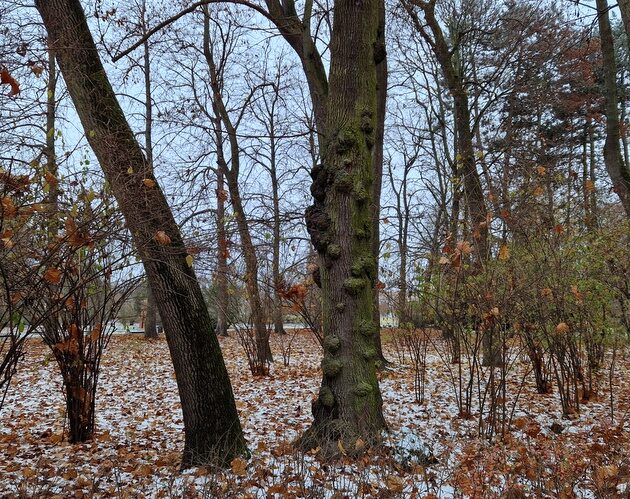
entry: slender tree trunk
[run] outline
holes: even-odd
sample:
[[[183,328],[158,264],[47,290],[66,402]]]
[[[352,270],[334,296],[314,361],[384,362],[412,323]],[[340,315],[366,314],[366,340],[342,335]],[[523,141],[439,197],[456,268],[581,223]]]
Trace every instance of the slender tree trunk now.
[[[620,12],[627,38],[630,42],[630,0],[618,0],[617,2]]]
[[[606,138],[604,146],[604,162],[613,185],[613,189],[620,198],[627,217],[630,217],[630,170],[623,160],[620,145],[620,129],[618,103],[618,93],[616,75],[616,66],[613,37],[609,19],[607,0],[596,0],[601,49],[603,61],[604,91],[606,118]]]
[[[153,294],[149,286],[147,286],[147,300],[146,317],[144,327],[144,334],[145,338],[150,339],[154,339],[158,337],[157,322],[157,308],[155,299]]]
[[[151,76],[150,48],[148,38],[143,45],[144,50],[143,59],[144,65],[143,69],[145,89],[145,128],[144,132],[145,140],[145,149],[146,159],[150,169],[153,171],[153,146],[152,133],[153,129]],[[149,285],[147,283],[147,301],[146,316],[144,328],[144,336],[148,339],[153,339],[158,337],[157,326],[157,311],[155,299]],[[142,7],[142,18],[143,34],[146,34],[146,28],[147,24],[146,15],[146,1],[143,0]]]
[[[379,0],[336,0],[331,46],[331,61],[326,134],[323,150],[324,165],[314,168],[312,192],[315,202],[306,212],[307,227],[320,261],[325,351],[322,363],[323,377],[319,395],[313,404],[314,423],[299,442],[303,448],[320,447],[324,454],[338,455],[343,447],[350,453],[362,450],[359,439],[368,446],[378,441],[385,424],[382,412],[382,401],[376,375],[377,352],[373,341],[380,328],[374,321],[373,298],[377,263],[373,254],[373,211],[370,203],[373,192],[373,158],[377,117],[377,89],[376,66],[384,56],[384,50],[377,45],[379,26]]]
[[[274,330],[276,334],[284,334],[282,306],[282,299],[279,293],[282,283],[282,277],[280,274],[280,254],[281,232],[281,224],[279,194],[279,184],[277,176],[275,128],[274,123],[273,110],[269,128],[270,142],[270,168],[272,188],[273,208],[273,230],[272,267],[273,289],[272,293],[273,305],[273,309],[272,313],[274,326]]]
[[[217,269],[215,278],[217,289],[217,325],[216,334],[220,336],[228,336],[229,316],[228,318],[229,303],[228,280],[228,250],[227,233],[225,225],[225,204],[227,200],[227,194],[225,190],[223,168],[219,165],[217,172],[217,211],[216,215],[217,233]],[[223,147],[221,134],[218,129],[215,131],[217,144],[217,149],[222,155]]]
[[[182,408],[185,432],[183,466],[212,462],[227,464],[236,456],[247,452],[228,375],[196,275],[188,262],[186,248],[165,196],[154,178],[150,166],[123,113],[104,70],[79,0],[37,0],[36,5],[41,15],[67,87],[87,137],[123,214],[143,264],[165,326],[165,331],[175,370]]]
[[[259,274],[258,259],[251,236],[240,193],[239,181],[240,165],[240,149],[236,130],[233,124],[223,101],[217,70],[213,57],[210,36],[210,19],[208,9],[205,5],[204,16],[204,31],[203,48],[211,79],[211,85],[213,92],[213,105],[216,119],[215,128],[222,138],[222,123],[225,127],[230,148],[231,168],[227,163],[222,149],[217,149],[217,158],[219,166],[223,171],[226,180],[235,217],[246,267],[245,283],[251,310],[251,314],[255,337],[258,364],[261,369],[268,362],[273,361],[259,287],[258,278]]]
[[[382,52],[381,59],[376,65],[377,108],[376,113],[376,126],[374,134],[375,141],[372,153],[372,165],[374,177],[373,182],[373,190],[371,203],[372,215],[372,253],[376,263],[375,285],[373,295],[373,318],[379,329],[379,333],[374,336],[379,365],[386,365],[388,362],[383,353],[380,330],[380,287],[378,286],[379,276],[380,246],[380,213],[382,180],[383,174],[385,117],[386,113],[388,73],[385,39],[385,7],[384,0],[378,0],[379,22],[376,45]]]

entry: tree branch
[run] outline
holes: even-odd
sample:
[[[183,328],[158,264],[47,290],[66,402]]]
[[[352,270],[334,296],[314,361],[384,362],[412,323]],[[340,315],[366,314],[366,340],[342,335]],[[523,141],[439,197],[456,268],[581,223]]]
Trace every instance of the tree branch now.
[[[128,55],[146,42],[153,35],[171,24],[187,14],[191,13],[199,7],[213,3],[229,3],[241,5],[251,8],[262,15],[273,23],[273,19],[268,12],[261,7],[252,3],[247,0],[201,0],[190,5],[190,6],[158,24],[149,30],[137,41],[129,47],[112,57],[112,62],[116,62],[122,58]]]

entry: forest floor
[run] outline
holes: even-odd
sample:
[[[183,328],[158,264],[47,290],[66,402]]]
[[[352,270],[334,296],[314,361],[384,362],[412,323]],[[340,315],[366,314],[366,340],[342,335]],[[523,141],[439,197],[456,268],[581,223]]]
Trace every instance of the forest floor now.
[[[415,401],[413,367],[402,363],[390,333],[384,335],[386,355],[394,364],[380,375],[385,415],[390,429],[381,448],[371,450],[359,461],[346,457],[334,464],[320,462],[316,453],[300,455],[291,449],[291,441],[309,426],[311,401],[319,388],[320,347],[308,333],[302,331],[294,336],[288,367],[283,365],[283,354],[291,337],[272,337],[272,348],[276,357],[270,377],[254,378],[250,373],[242,350],[236,338],[221,338],[221,344],[231,376],[240,416],[253,458],[247,461],[236,459],[229,470],[193,469],[180,473],[178,468],[183,442],[181,411],[165,339],[149,342],[136,335],[113,337],[104,357],[97,401],[95,440],[85,444],[71,445],[65,441],[64,425],[65,407],[58,370],[47,348],[38,340],[30,341],[27,354],[14,380],[0,417],[0,497],[280,497],[525,497],[630,497],[630,354],[618,357],[612,378],[605,369],[598,381],[598,397],[580,406],[580,413],[570,420],[562,418],[557,394],[538,395],[523,360],[517,358],[508,378],[504,426],[499,410],[498,433],[491,442],[478,436],[480,423],[487,432],[489,422],[478,417],[478,401],[485,393],[474,382],[472,418],[458,418],[458,367],[443,360],[445,353],[439,339],[428,349],[423,403]],[[610,400],[611,381],[613,397],[612,418]]]

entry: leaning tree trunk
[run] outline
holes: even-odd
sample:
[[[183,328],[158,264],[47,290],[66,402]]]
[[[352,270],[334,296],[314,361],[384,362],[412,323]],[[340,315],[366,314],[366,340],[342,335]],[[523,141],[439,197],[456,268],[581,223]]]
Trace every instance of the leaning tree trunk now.
[[[325,455],[338,454],[344,447],[349,452],[361,451],[363,447],[359,442],[369,445],[378,441],[385,424],[382,412],[382,401],[376,374],[376,352],[374,336],[378,333],[378,325],[374,322],[373,299],[377,263],[372,252],[373,225],[371,203],[374,182],[373,159],[377,113],[376,65],[384,58],[384,45],[378,44],[379,18],[378,0],[355,1],[351,0],[336,0],[331,46],[331,60],[326,133],[323,143],[323,165],[312,171],[314,205],[308,208],[306,214],[307,227],[320,261],[324,340],[323,379],[319,394],[313,405],[314,423],[299,441],[303,448],[320,447]]]
[[[613,184],[613,189],[620,198],[627,217],[630,217],[630,168],[624,163],[620,146],[620,128],[618,104],[618,93],[616,75],[616,66],[613,37],[608,14],[608,5],[606,0],[596,0],[600,38],[600,42],[603,61],[604,90],[606,123],[606,137],[604,147],[604,162],[610,178]]]
[[[105,174],[106,179],[126,220],[158,305],[175,370],[182,408],[185,432],[183,466],[211,462],[226,464],[234,457],[247,452],[228,375],[201,290],[187,254],[184,242],[166,199],[152,174],[151,169],[124,115],[104,70],[79,0],[37,0],[36,4],[48,33],[50,46],[56,51],[57,60],[88,140]]]

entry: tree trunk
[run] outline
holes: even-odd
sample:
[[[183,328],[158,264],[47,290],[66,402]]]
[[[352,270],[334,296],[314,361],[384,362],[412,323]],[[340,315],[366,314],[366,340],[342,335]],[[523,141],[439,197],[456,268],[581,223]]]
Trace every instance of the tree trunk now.
[[[446,40],[440,24],[435,16],[435,1],[419,4],[424,14],[426,24],[433,34],[433,38],[429,44],[433,50],[443,73],[454,104],[455,123],[457,131],[457,157],[458,169],[461,173],[465,196],[465,200],[472,224],[472,234],[478,263],[482,265],[490,256],[490,251],[488,237],[488,229],[487,210],[482,186],[474,155],[473,137],[469,102],[460,65]],[[426,40],[431,40],[423,27],[415,17],[416,26],[420,33]]]
[[[224,189],[224,180],[223,169],[219,167],[217,170],[217,211],[216,215],[217,233],[217,268],[215,281],[217,286],[217,323],[216,334],[220,336],[228,336],[229,317],[228,316],[229,304],[228,281],[228,251],[227,234],[225,224],[225,204],[227,200],[227,194]],[[217,143],[217,150],[222,149],[222,143]],[[222,140],[219,136],[217,140]]]
[[[630,40],[630,0],[618,0],[617,4],[619,8],[625,31],[627,36],[627,40]]]
[[[373,341],[380,328],[374,321],[373,298],[377,263],[373,254],[373,211],[370,204],[373,193],[373,159],[378,110],[376,66],[384,56],[384,48],[377,43],[379,28],[379,0],[354,1],[350,0],[336,0],[331,45],[331,60],[326,133],[323,150],[323,166],[314,168],[312,191],[315,202],[306,212],[307,227],[320,261],[325,352],[322,363],[323,379],[319,394],[313,405],[314,423],[298,442],[302,448],[320,447],[324,455],[338,455],[342,448],[351,453],[363,450],[358,439],[368,445],[378,442],[385,424],[382,412],[382,401],[376,374],[377,353]]]
[[[607,0],[595,0],[598,12],[598,21],[603,62],[605,108],[606,120],[606,137],[604,147],[604,162],[610,178],[613,184],[613,189],[621,200],[626,216],[630,218],[630,170],[623,160],[620,145],[620,129],[618,105],[618,93],[616,75],[616,66],[613,37],[609,19]]]
[[[185,432],[185,443],[182,466],[212,462],[227,464],[236,456],[247,452],[228,375],[196,275],[187,261],[186,247],[166,199],[126,119],[105,73],[79,0],[37,0],[36,4],[48,32],[50,46],[55,50],[58,63],[87,138],[103,170],[108,183],[124,216],[143,264],[163,322],[175,370],[182,408]]]
[[[380,211],[383,168],[383,156],[388,74],[385,40],[385,7],[384,0],[378,0],[379,18],[379,24],[377,34],[376,45],[382,52],[376,65],[376,88],[377,92],[376,123],[374,135],[374,145],[372,153],[373,185],[371,205],[372,213],[372,253],[376,262],[373,297],[373,319],[379,330],[374,339],[379,363],[385,366],[388,362],[383,353],[380,330],[380,289],[378,285],[379,277],[380,237]]]
[[[149,40],[147,39],[143,45],[144,50],[143,59],[144,64],[143,68],[145,88],[145,128],[144,132],[145,140],[145,149],[146,159],[150,169],[153,171],[153,143],[152,136],[153,126],[152,109],[151,72]],[[154,296],[148,284],[147,285],[147,301],[146,316],[144,328],[144,338],[151,339],[157,338],[158,334],[157,329],[157,310]],[[144,34],[146,34],[146,1],[142,1],[142,25]]]
[[[273,238],[272,261],[272,268],[273,288],[272,292],[273,306],[272,316],[274,325],[274,330],[276,334],[285,334],[283,324],[282,299],[279,293],[282,283],[282,278],[280,274],[280,254],[281,232],[281,225],[279,195],[279,184],[277,176],[276,151],[276,144],[273,108],[269,127],[270,143],[270,170],[272,186],[273,210]]]
[[[211,85],[213,93],[213,104],[215,116],[215,131],[218,145],[223,143],[222,123],[225,127],[230,148],[231,167],[229,168],[222,148],[217,148],[217,162],[225,177],[236,221],[246,268],[245,282],[247,295],[251,310],[251,314],[255,337],[259,374],[265,374],[267,363],[273,361],[259,287],[258,278],[259,274],[258,259],[251,236],[240,193],[239,183],[240,165],[240,150],[236,129],[231,120],[223,100],[219,78],[213,56],[210,37],[210,17],[206,5],[204,11],[204,31],[203,48],[211,79]]]
[[[314,113],[316,128],[320,149],[323,153],[322,138],[327,136],[327,118],[330,104],[329,93],[329,83],[321,56],[311,34],[312,2],[306,2],[303,20],[297,16],[294,2],[281,2],[277,0],[265,0],[271,18],[283,37],[295,51],[301,62],[308,86]],[[380,315],[378,283],[378,259],[380,252],[379,224],[380,212],[380,199],[382,178],[384,129],[387,87],[387,66],[385,44],[385,5],[383,0],[378,0],[378,28],[375,42],[379,55],[376,70],[377,104],[375,133],[372,159],[375,177],[372,188],[372,217],[373,231],[372,250],[377,262],[373,300],[373,319],[379,328],[374,338],[374,342],[380,364],[388,363],[383,354],[380,333]]]
[[[147,284],[147,301],[146,316],[144,328],[144,334],[145,338],[150,339],[154,339],[158,337],[157,324],[157,311],[156,302],[153,294],[149,286]]]

